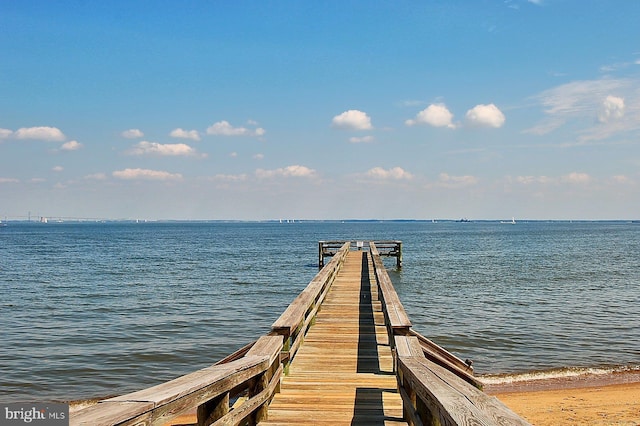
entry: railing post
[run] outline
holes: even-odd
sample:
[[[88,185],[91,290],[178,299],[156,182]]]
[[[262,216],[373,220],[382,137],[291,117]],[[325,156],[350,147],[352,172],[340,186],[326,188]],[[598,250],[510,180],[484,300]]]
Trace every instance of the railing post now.
[[[197,407],[197,426],[208,426],[212,424],[217,420],[221,418],[229,412],[229,392],[225,392],[219,396],[202,404]]]
[[[324,241],[319,241],[318,244],[318,265],[320,269],[324,267]]]
[[[397,258],[397,267],[399,270],[402,266],[402,260],[403,262],[402,255],[402,243],[401,241],[397,241],[396,252],[397,250],[396,260]]]
[[[267,388],[270,378],[267,373],[271,369],[269,368],[268,370],[252,380],[249,385],[248,393],[248,397],[250,398],[258,394],[262,391]],[[267,417],[267,404],[264,404],[249,416],[248,423],[250,426],[254,426]]]

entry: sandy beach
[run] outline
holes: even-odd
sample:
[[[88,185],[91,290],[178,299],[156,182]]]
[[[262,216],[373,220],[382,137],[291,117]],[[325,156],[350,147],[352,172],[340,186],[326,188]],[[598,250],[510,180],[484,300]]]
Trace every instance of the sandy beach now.
[[[640,426],[640,381],[636,375],[626,375],[614,376],[529,382],[501,385],[490,385],[484,390],[498,398],[510,408],[535,426],[558,425],[627,425]]]
[[[510,408],[535,426],[588,425],[609,426],[613,425],[640,426],[640,381],[637,375],[626,375],[615,377],[567,378],[559,380],[540,380],[528,382],[520,382],[516,384],[487,385],[486,392],[497,397]],[[180,416],[167,424],[169,425],[181,425],[194,421],[196,415],[192,412]],[[86,401],[72,404],[71,412],[91,405],[97,401]]]

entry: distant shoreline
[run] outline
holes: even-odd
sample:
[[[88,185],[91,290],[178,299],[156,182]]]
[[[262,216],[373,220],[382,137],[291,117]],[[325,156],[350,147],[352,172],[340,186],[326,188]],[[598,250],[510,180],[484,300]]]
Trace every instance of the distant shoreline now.
[[[28,219],[21,217],[14,217],[8,216],[1,220],[2,225],[17,224],[31,224],[35,225],[54,224],[94,224],[98,223],[135,224],[152,224],[156,223],[163,224],[192,224],[222,223],[226,224],[233,223],[262,224],[267,223],[282,224],[321,223],[424,223],[430,224],[453,223],[468,224],[472,223],[491,224],[512,224],[511,220],[506,223],[504,218],[494,219],[467,219],[463,220],[457,219],[281,219],[250,220],[230,219],[125,219],[95,218],[81,218],[50,216]],[[561,224],[572,223],[580,224],[591,223],[601,224],[605,223],[616,224],[640,224],[640,219],[518,219],[515,224],[538,223],[557,223]]]

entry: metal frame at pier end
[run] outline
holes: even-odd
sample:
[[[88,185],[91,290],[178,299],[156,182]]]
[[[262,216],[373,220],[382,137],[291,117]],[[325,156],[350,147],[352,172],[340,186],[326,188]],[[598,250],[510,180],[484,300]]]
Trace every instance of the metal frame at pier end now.
[[[396,267],[401,269],[403,260],[402,255],[402,241],[395,240],[391,241],[376,241],[372,242],[378,247],[379,256],[390,257],[396,257]],[[330,241],[318,241],[318,264],[319,268],[324,267],[325,262],[324,258],[334,256],[338,251],[347,241],[341,241],[334,240]],[[359,250],[364,249],[365,246],[364,241],[356,241],[354,242],[349,242],[352,249],[355,244],[355,248]]]

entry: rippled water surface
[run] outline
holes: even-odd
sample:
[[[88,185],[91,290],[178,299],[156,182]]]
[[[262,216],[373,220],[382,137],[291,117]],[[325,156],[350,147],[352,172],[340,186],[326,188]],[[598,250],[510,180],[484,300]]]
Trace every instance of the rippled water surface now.
[[[403,241],[404,267],[396,271],[394,261],[388,262],[390,275],[416,329],[462,358],[473,358],[477,373],[506,373],[565,368],[637,368],[640,364],[640,223],[520,223],[513,225],[484,222],[463,223],[367,222],[363,223],[203,223],[11,224],[0,229],[0,284],[3,296],[0,302],[0,401],[65,400],[106,396],[141,389],[209,365],[268,331],[271,324],[317,273],[317,241],[339,239],[362,240],[398,239]]]

